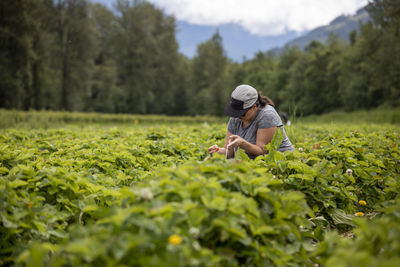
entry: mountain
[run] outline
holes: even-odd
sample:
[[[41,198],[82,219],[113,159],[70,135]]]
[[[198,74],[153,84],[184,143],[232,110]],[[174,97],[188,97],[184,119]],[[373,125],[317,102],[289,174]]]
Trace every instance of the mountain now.
[[[369,15],[365,8],[361,8],[353,15],[347,15],[349,16],[342,15],[334,19],[329,25],[318,27],[304,35],[294,39],[286,43],[287,46],[296,46],[302,49],[312,41],[315,40],[320,42],[325,43],[330,35],[333,34],[337,35],[340,39],[348,40],[350,33],[354,30],[358,30],[360,23],[364,23],[370,19]],[[275,52],[278,50],[274,50]]]
[[[359,24],[368,21],[370,18],[365,8],[361,8],[353,15],[342,15],[336,18],[328,25],[319,27],[307,32],[300,33],[291,32],[277,36],[257,36],[251,34],[240,26],[236,24],[224,24],[217,27],[213,26],[207,26],[195,25],[182,21],[177,21],[177,40],[179,44],[179,51],[190,58],[195,57],[197,45],[207,40],[218,30],[222,37],[223,43],[227,56],[235,61],[240,62],[254,57],[256,53],[260,52],[271,51],[279,55],[283,50],[283,46],[298,46],[301,50],[312,41],[315,40],[325,43],[330,34],[334,34],[343,39],[348,40],[350,32],[359,28]]]
[[[222,38],[224,48],[228,57],[237,62],[241,62],[246,59],[250,59],[254,57],[256,53],[260,52],[272,51],[279,54],[285,45],[292,46],[297,46],[302,49],[313,40],[325,42],[332,32],[342,39],[348,40],[349,33],[355,29],[358,29],[359,23],[367,21],[369,16],[366,10],[362,8],[353,15],[346,16],[342,15],[333,20],[329,25],[319,27],[313,30],[297,33],[293,31],[288,33],[276,36],[258,36],[250,33],[239,25],[231,23],[215,26],[194,25],[186,22],[177,20],[176,23],[177,27],[176,38],[179,45],[179,52],[190,58],[195,57],[197,45],[211,38],[214,33],[218,30]],[[88,1],[102,3],[112,10],[114,1],[106,0],[90,0]]]
[[[258,51],[266,51],[275,47],[280,46],[285,43],[300,35],[299,33],[291,32],[277,36],[259,36],[253,35],[237,24],[230,23],[217,26],[212,26],[196,25],[177,20],[176,22],[177,26],[176,38],[179,45],[179,52],[180,52],[190,58],[195,56],[198,44],[207,41],[218,30],[219,34],[221,35],[224,48],[227,56],[233,60],[239,62],[243,61],[245,59],[253,58]]]

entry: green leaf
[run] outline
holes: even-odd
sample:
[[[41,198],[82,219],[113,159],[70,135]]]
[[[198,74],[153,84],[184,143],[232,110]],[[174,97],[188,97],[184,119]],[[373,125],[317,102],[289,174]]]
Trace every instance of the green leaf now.
[[[255,194],[260,196],[263,197],[263,196],[268,194],[271,190],[270,188],[266,187],[259,187],[255,189]]]
[[[88,246],[87,245],[87,241],[84,241],[82,242],[78,240],[79,241],[76,241],[68,243],[64,250],[69,253],[84,254],[91,254]]]
[[[246,232],[242,229],[239,227],[234,227],[230,226],[232,227],[228,227],[227,231],[232,234],[240,238],[246,238]]]
[[[206,199],[202,196],[201,198],[206,207],[217,210],[222,211],[226,209],[227,201],[225,198],[218,196],[214,198],[210,201],[206,200],[207,201],[203,201]]]
[[[41,232],[42,233],[47,233],[48,231],[47,232],[47,227],[44,223],[37,221],[33,221],[33,224],[36,226],[37,230]]]
[[[10,221],[7,217],[7,216],[2,214],[1,217],[3,225],[7,228],[18,228],[18,224],[14,223],[16,222]]]
[[[60,230],[49,230],[48,233],[59,238],[65,238],[67,235],[64,231]]]
[[[353,222],[353,215],[346,214],[343,210],[339,209],[335,209],[328,211],[329,216],[330,215],[333,220],[335,224],[343,224],[352,226],[356,225]]]
[[[8,173],[10,171],[8,169],[4,167],[0,167],[0,175],[3,175]]]
[[[287,177],[290,178],[298,178],[304,180],[313,181],[314,179],[315,178],[311,175],[309,174],[295,173],[297,174],[292,174]]]
[[[89,212],[98,210],[99,207],[96,205],[87,205],[87,207],[86,205],[82,211],[82,212],[86,213],[84,212]]]
[[[265,225],[258,226],[250,225],[251,233],[252,231],[253,235],[260,235],[267,234],[265,235],[271,234],[275,234],[277,233],[275,229],[271,226]]]
[[[27,185],[28,183],[26,181],[20,180],[13,180],[15,181],[8,182],[8,186],[11,188],[15,188]]]

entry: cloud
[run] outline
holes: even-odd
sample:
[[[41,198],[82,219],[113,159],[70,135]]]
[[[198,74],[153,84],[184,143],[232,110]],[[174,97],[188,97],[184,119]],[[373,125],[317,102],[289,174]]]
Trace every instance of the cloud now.
[[[286,33],[290,31],[301,32],[305,30],[309,30],[319,26],[326,25],[336,17],[343,14],[354,14],[356,10],[366,5],[369,0],[148,0],[165,11],[167,14],[175,16],[175,18],[193,24],[214,26],[227,23],[237,23],[253,34],[261,36],[277,35]]]

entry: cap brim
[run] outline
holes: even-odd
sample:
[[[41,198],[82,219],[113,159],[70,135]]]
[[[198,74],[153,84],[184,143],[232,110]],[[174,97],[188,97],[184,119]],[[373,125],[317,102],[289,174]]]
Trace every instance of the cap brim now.
[[[239,109],[241,110],[235,109],[233,108],[229,102],[225,107],[224,111],[226,115],[230,116],[231,117],[238,118],[244,116],[246,113],[250,108],[244,109]]]

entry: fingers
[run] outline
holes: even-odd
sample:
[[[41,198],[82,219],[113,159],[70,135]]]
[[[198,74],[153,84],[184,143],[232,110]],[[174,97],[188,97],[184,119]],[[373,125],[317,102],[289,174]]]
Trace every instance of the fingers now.
[[[210,147],[209,146],[208,151],[211,155],[212,154],[219,151],[219,147],[216,145],[214,145]]]
[[[227,146],[230,148],[234,148],[238,147],[239,143],[237,139],[233,141]]]
[[[229,137],[230,142],[232,142],[238,138],[240,137],[236,135],[232,135],[230,136]]]
[[[228,138],[230,138],[230,143],[229,141],[228,147],[230,147],[235,148],[240,146],[242,138],[236,135],[232,135]]]

